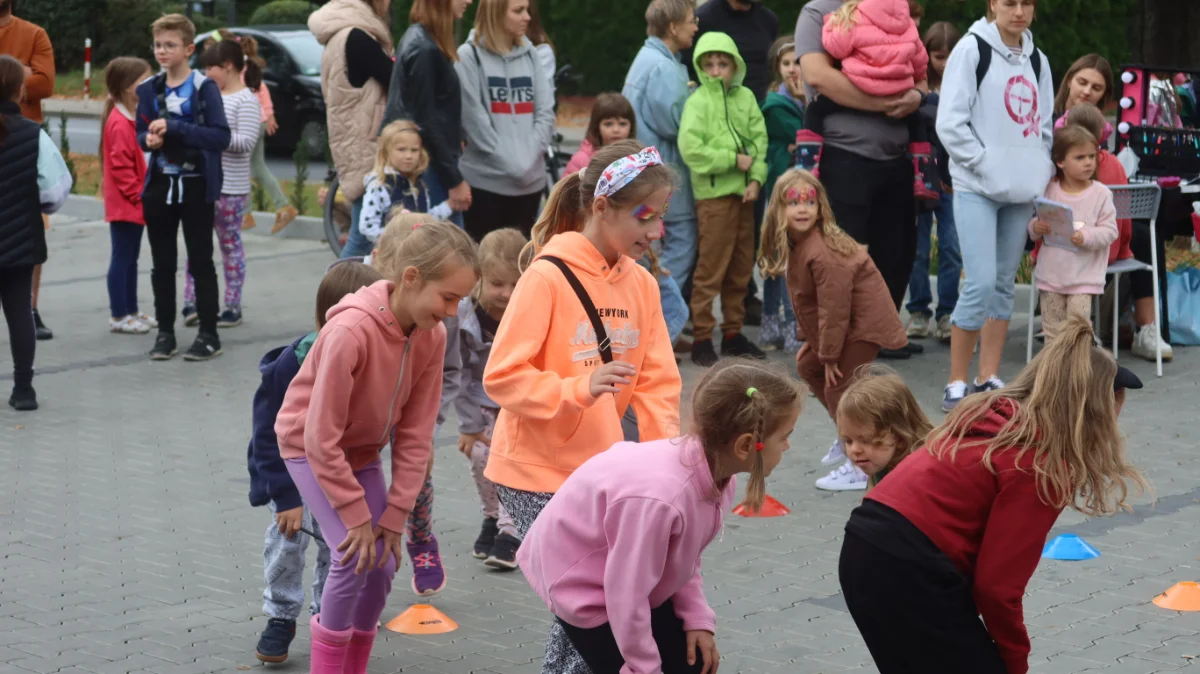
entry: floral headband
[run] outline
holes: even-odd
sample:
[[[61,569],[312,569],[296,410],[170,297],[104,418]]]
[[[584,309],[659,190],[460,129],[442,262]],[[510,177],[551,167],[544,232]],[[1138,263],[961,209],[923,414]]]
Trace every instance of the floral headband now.
[[[603,172],[597,183],[593,197],[612,196],[630,183],[648,167],[664,164],[657,149],[652,146],[643,149],[635,154],[620,158],[609,165]]]

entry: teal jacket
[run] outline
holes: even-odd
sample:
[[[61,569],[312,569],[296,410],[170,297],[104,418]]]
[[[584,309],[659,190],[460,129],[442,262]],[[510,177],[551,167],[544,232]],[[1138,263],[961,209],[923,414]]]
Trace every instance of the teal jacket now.
[[[679,146],[683,159],[689,168],[695,200],[705,200],[743,193],[750,180],[765,184],[768,172],[766,163],[768,140],[765,122],[754,93],[742,85],[745,75],[745,63],[731,37],[724,33],[710,31],[701,37],[695,49],[693,59],[700,85],[685,103],[680,126]],[[700,66],[703,55],[712,52],[728,53],[734,58],[736,69],[731,86],[726,90],[723,81],[709,78]],[[754,160],[749,173],[738,170],[736,158],[738,154],[750,155]]]
[[[762,105],[762,110],[769,139],[766,162],[768,168],[767,179],[763,186],[763,198],[769,200],[777,179],[793,165],[792,152],[787,148],[796,142],[796,133],[803,128],[804,110],[800,103],[789,95],[776,91],[770,91]]]

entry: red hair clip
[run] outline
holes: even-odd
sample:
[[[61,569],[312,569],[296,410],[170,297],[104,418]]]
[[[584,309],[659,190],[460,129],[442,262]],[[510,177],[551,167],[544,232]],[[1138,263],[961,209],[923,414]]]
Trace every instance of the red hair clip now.
[[[764,447],[764,443],[760,442],[756,442],[758,443],[755,443],[755,450],[759,452],[763,451]]]

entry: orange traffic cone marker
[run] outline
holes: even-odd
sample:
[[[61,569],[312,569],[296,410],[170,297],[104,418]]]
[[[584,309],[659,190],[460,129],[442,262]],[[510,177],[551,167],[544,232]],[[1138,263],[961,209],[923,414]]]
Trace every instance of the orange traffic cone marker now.
[[[439,634],[451,632],[458,628],[458,624],[433,606],[425,604],[418,604],[412,606],[386,624],[387,629],[404,634]]]
[[[1200,583],[1187,581],[1177,583],[1165,592],[1155,597],[1152,603],[1162,608],[1178,611],[1200,611]]]
[[[744,517],[777,517],[786,515],[790,513],[790,509],[779,501],[771,496],[767,495],[764,499],[761,509],[756,513],[745,503],[740,504],[732,510],[733,514]]]

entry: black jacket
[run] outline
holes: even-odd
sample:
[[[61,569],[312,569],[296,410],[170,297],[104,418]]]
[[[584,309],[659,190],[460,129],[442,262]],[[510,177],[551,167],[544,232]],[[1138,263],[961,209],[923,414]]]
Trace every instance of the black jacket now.
[[[47,246],[41,211],[38,181],[38,166],[40,127],[34,122],[22,117],[19,105],[12,102],[0,103],[0,113],[3,117],[4,137],[0,144],[0,269],[35,266],[47,260]]]
[[[400,41],[388,93],[388,98],[383,125],[399,119],[410,119],[420,127],[424,146],[430,157],[430,163],[444,189],[448,190],[462,184],[463,178],[458,167],[462,144],[461,130],[462,102],[459,80],[452,61],[441,51],[422,25],[414,24],[407,29]]]
[[[777,16],[759,1],[752,0],[751,9],[742,11],[732,9],[727,0],[708,0],[695,11],[699,26],[695,38],[696,42],[706,32],[724,32],[732,38],[746,65],[746,74],[743,85],[753,91],[760,103],[765,100],[768,87],[773,75],[770,71],[769,50],[779,33],[779,22]],[[683,61],[688,67],[692,81],[698,81],[693,64],[693,49],[687,49],[683,55]]]

